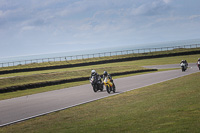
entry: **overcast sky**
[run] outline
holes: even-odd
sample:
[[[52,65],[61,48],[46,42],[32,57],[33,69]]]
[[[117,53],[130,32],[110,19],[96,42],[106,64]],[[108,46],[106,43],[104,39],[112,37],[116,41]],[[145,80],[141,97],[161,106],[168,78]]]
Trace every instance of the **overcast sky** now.
[[[0,57],[35,54],[61,52],[76,50],[129,45],[134,45],[158,42],[193,39],[200,38],[200,0],[0,0]]]

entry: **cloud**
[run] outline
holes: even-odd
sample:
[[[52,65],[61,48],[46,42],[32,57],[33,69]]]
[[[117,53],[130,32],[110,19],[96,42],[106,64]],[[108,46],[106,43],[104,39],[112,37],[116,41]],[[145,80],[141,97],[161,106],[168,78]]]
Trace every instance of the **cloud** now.
[[[36,29],[35,28],[34,26],[24,26],[24,28],[23,26],[21,30],[24,31]]]
[[[187,8],[188,2],[181,2],[170,0],[95,0],[41,0],[21,0],[13,2],[13,0],[0,0],[0,26],[1,42],[8,44],[14,43],[15,44],[23,43],[27,44],[32,43],[33,45],[38,44],[45,44],[47,45],[62,42],[64,47],[65,42],[72,42],[68,44],[74,44],[78,43],[84,45],[91,42],[93,43],[103,41],[111,43],[115,41],[117,43],[121,42],[122,43],[128,40],[132,43],[139,38],[143,39],[153,32],[161,35],[166,29],[172,32],[182,29],[183,25],[193,24],[195,28],[197,21],[200,17],[198,13],[199,9]],[[193,0],[190,7],[196,5]],[[186,25],[185,29],[187,29]]]
[[[200,18],[200,15],[193,15],[188,18],[190,19],[195,19]]]
[[[170,6],[165,3],[167,2],[159,1],[155,1],[151,2],[145,3],[141,5],[138,7],[132,9],[132,14],[135,15],[141,15],[150,16],[163,14],[169,11],[170,7]]]
[[[0,18],[4,16],[4,13],[1,9],[0,12]]]
[[[169,3],[173,0],[163,0],[167,5]]]

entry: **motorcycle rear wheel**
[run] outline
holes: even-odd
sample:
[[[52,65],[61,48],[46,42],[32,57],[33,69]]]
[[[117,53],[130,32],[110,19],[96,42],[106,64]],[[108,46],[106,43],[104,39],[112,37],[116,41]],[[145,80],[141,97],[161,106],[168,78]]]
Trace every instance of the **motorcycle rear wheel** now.
[[[113,93],[117,92],[116,91],[115,84],[113,82]]]

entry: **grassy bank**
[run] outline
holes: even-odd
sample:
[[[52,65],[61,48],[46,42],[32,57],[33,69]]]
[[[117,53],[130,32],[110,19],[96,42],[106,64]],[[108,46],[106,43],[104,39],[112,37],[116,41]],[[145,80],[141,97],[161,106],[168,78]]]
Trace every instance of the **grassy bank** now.
[[[9,78],[1,79],[0,82],[0,89],[4,87],[8,87],[12,85],[12,86],[26,84],[41,82],[50,81],[59,80],[70,79],[75,78],[88,77],[88,80],[89,79],[91,71],[91,68],[87,68],[83,69],[75,70],[75,69],[70,71],[68,70],[61,72],[54,72],[39,74],[34,74],[25,76],[21,76]],[[141,67],[135,66],[124,66],[120,65],[122,66],[114,66],[106,67],[102,66],[102,67],[95,68],[97,72],[101,73],[102,74],[105,69],[111,73],[119,72],[130,71],[137,70],[141,70],[146,69]]]
[[[86,104],[78,106],[65,110],[57,112],[30,120],[5,127],[1,128],[0,132],[4,133],[11,132],[9,133],[16,132],[14,133],[23,132],[66,132],[134,132],[167,132],[165,133],[174,132],[189,132],[196,133],[200,131],[199,120],[200,122],[200,87],[199,83],[200,77],[200,73],[190,75],[172,80],[124,93],[123,94],[110,97]]]
[[[98,64],[101,64],[108,61],[108,64],[110,60],[111,61],[116,60],[116,62],[120,62],[123,61],[118,59],[127,59],[137,57],[144,57],[140,59],[146,59],[144,58],[147,57],[149,57],[150,59],[151,55],[154,59],[155,57],[158,58],[159,56],[160,55],[166,55],[163,57],[171,56],[174,54],[179,55],[179,52],[181,56],[181,53],[190,52],[190,54],[195,53],[200,53],[200,48],[189,48],[191,49],[185,48],[179,48],[181,49],[177,49],[166,51],[160,51],[156,52],[142,53],[136,54],[138,53],[132,54],[118,55],[114,56],[100,57],[93,58],[89,58],[78,60],[71,60],[61,61],[51,62],[37,63],[33,63],[24,65],[12,66],[8,67],[4,67],[0,68],[0,72],[2,71],[6,71],[18,69],[18,70],[23,69],[40,68],[44,68],[44,69],[40,69],[43,70],[45,69],[46,66],[48,68],[45,70],[54,69],[61,69],[59,68],[55,68],[52,66],[63,66],[63,68],[66,68],[68,66],[78,64],[94,62],[102,62]],[[134,60],[138,59],[137,58],[136,59],[132,59]],[[34,71],[32,70],[31,70],[29,71]],[[157,55],[158,57],[156,57]],[[138,58],[139,60],[140,58]]]

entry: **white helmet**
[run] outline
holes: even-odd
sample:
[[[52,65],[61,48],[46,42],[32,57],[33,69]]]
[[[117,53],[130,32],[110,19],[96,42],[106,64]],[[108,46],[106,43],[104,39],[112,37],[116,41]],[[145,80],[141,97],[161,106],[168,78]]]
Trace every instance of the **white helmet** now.
[[[92,74],[97,72],[94,70],[91,71]]]

